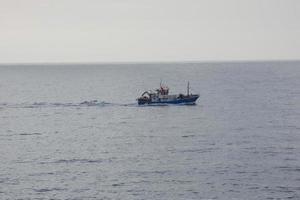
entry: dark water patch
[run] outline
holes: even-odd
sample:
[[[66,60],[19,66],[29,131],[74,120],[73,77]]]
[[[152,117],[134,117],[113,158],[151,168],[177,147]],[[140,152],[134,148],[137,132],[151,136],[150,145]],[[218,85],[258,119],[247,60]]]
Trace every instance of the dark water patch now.
[[[283,199],[287,199],[289,197],[289,199],[299,199],[299,194],[298,196],[297,193],[299,190],[300,192],[300,187],[298,186],[276,186],[274,187],[266,187],[262,188],[262,191],[265,191],[269,193],[276,194],[282,194],[280,195],[284,196],[288,194],[290,196],[286,196],[285,198],[280,198]],[[298,198],[296,198],[297,196]]]
[[[274,200],[276,198],[270,197],[266,197],[267,200]]]
[[[4,137],[3,138],[7,137],[11,137],[17,135],[15,134],[1,134],[0,137]]]
[[[9,104],[7,103],[0,103],[0,106],[3,107],[7,106]]]
[[[170,170],[160,170],[148,171],[144,171],[132,170],[127,172],[129,173],[127,174],[135,174],[139,176],[148,175],[158,174],[159,175],[171,174],[174,172]]]
[[[279,171],[293,172],[300,172],[300,167],[298,166],[293,167],[289,166],[278,166],[280,167],[276,167],[274,168],[281,170]]]
[[[184,138],[195,137],[195,135],[183,135],[182,137]]]
[[[131,193],[140,193],[138,194],[145,192],[145,189],[128,189],[130,190],[126,190],[126,192]]]
[[[236,171],[237,174],[245,174],[250,172],[244,171]]]
[[[149,180],[141,180],[137,181],[133,181],[128,183],[133,184],[135,185],[138,184],[149,184],[152,182]]]
[[[101,159],[95,159],[97,160],[89,159],[60,159],[60,160],[45,162],[39,162],[39,164],[52,164],[50,163],[57,164],[65,164],[80,163],[87,163],[85,164],[92,163],[101,163],[104,161]]]
[[[123,183],[115,183],[111,185],[114,187],[124,186],[126,184],[122,182]]]
[[[262,188],[261,186],[254,184],[247,184],[246,187],[247,185],[247,189],[252,190],[258,190]],[[236,185],[239,186],[239,184]]]
[[[35,102],[31,105],[36,106],[43,106],[47,105],[47,102]]]
[[[296,150],[296,148],[294,147],[288,147],[284,148],[284,150]]]
[[[86,191],[89,191],[91,189],[89,188],[82,188],[80,189],[76,189],[72,190],[72,192],[79,193]]]
[[[154,170],[156,171],[147,172],[153,174],[157,174],[161,175],[168,174],[172,172],[171,170]]]
[[[290,125],[276,125],[278,124],[270,126],[274,129],[279,130],[299,130],[300,128],[298,126]]]
[[[63,160],[59,160],[54,163],[99,163],[103,162],[103,160],[99,160],[101,159],[97,160],[83,159],[73,159],[67,160],[61,159]]]
[[[32,190],[38,193],[52,192],[59,191],[63,191],[68,189],[65,188],[43,188],[39,189],[34,189]]]
[[[37,135],[42,135],[42,133],[34,132],[36,133],[22,133],[18,135],[20,135],[24,136]]]
[[[292,158],[284,158],[285,161],[296,161],[298,159]]]
[[[0,178],[0,183],[5,183],[8,179],[9,178]]]
[[[261,153],[266,155],[274,157],[275,156],[279,155],[280,154],[284,154],[282,152],[276,151],[262,151]]]
[[[33,163],[35,161],[31,160],[18,160],[14,161],[14,163],[25,164],[29,163]]]
[[[276,189],[277,190],[281,192],[288,193],[292,193],[296,190],[300,188],[296,188],[284,186],[277,186]]]
[[[19,185],[20,183],[20,179],[18,178],[2,177],[4,178],[0,178],[0,183],[2,183],[6,185]]]
[[[43,172],[41,173],[34,173],[27,175],[30,176],[39,176],[37,177],[41,176],[54,175],[56,174],[53,172]]]
[[[189,180],[183,180],[173,179],[171,180],[167,180],[163,181],[165,182],[169,183],[167,182],[171,183],[180,184],[180,185],[185,184],[189,184],[194,182]]]
[[[178,152],[185,153],[206,153],[215,151],[219,149],[220,148],[203,148],[201,149],[191,149],[181,150]]]
[[[238,131],[238,132],[246,130],[246,128],[242,127],[237,127],[239,128],[235,128],[232,130]]]
[[[215,173],[218,174],[227,174],[228,172],[228,170],[216,170]]]

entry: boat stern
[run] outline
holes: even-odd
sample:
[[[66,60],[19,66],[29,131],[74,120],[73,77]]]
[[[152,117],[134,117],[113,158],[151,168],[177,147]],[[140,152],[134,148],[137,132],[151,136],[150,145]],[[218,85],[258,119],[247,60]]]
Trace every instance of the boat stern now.
[[[145,97],[146,96],[143,96],[137,99],[138,105],[142,105],[150,103],[150,99]]]

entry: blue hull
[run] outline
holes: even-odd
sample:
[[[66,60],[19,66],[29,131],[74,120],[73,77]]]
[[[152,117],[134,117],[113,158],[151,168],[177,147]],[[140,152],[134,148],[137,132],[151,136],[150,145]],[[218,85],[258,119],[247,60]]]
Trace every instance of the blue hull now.
[[[180,99],[168,100],[162,101],[164,100],[155,101],[151,101],[147,102],[139,101],[138,103],[139,105],[143,105],[148,104],[148,105],[159,104],[157,105],[166,104],[178,104],[191,105],[196,103],[196,101],[199,97],[198,95],[194,95],[186,98]]]

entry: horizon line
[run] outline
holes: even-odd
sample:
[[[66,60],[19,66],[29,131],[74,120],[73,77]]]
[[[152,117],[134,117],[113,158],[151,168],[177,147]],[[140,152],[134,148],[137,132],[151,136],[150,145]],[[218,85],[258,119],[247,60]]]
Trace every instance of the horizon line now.
[[[267,59],[263,60],[212,60],[191,60],[173,61],[169,60],[161,61],[108,61],[110,62],[94,61],[90,62],[86,61],[86,62],[82,61],[78,62],[74,61],[54,62],[6,62],[0,63],[0,65],[83,65],[81,64],[88,65],[103,65],[107,64],[107,65],[136,64],[209,64],[230,63],[264,63],[285,62],[300,62],[300,59]]]

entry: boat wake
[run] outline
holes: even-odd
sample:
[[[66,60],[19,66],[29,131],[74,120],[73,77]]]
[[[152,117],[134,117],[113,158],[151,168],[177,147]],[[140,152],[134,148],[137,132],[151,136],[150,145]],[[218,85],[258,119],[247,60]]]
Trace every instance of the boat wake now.
[[[85,101],[78,103],[54,103],[44,102],[24,103],[18,103],[14,104],[6,103],[0,103],[0,109],[3,108],[40,108],[59,107],[96,107],[115,106],[138,106],[137,103],[129,103],[125,104],[117,103],[113,103],[102,101],[94,100],[90,100],[92,101]]]

